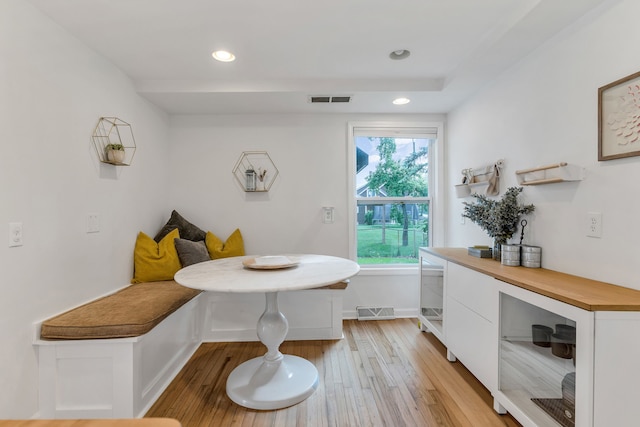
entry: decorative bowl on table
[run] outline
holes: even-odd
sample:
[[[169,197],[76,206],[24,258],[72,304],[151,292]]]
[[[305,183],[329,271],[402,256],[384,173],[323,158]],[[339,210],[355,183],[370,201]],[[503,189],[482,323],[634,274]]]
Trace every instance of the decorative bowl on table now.
[[[281,269],[293,267],[298,265],[300,261],[292,257],[277,255],[279,256],[264,256],[246,259],[241,263],[246,267],[252,269],[264,270],[268,270]]]

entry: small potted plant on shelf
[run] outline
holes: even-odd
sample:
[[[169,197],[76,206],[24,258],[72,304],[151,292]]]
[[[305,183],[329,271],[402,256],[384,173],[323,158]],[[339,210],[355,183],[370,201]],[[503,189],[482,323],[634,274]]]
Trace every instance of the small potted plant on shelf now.
[[[518,195],[523,191],[523,187],[509,187],[500,200],[493,200],[484,195],[476,194],[471,195],[476,199],[476,203],[463,202],[464,206],[463,217],[468,218],[487,232],[489,236],[494,238],[494,243],[492,255],[494,259],[500,260],[501,252],[501,245],[506,244],[507,240],[511,238],[517,229],[521,215],[529,214],[535,210],[535,206],[532,204],[526,205],[518,204]]]
[[[118,164],[123,162],[125,158],[125,149],[123,145],[118,143],[110,143],[105,146],[105,149],[108,162]]]

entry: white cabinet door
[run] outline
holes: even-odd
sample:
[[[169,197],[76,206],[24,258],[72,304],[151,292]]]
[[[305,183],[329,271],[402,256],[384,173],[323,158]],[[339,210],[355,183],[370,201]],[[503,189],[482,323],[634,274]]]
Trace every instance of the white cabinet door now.
[[[497,388],[497,348],[496,343],[497,335],[493,324],[469,309],[452,298],[448,300],[447,310],[447,347],[483,385],[492,392]]]
[[[497,284],[494,278],[451,262],[448,263],[446,283],[447,289],[447,309],[445,313],[445,331],[448,351],[458,359],[492,392],[497,388],[497,324],[496,320],[498,304]]]
[[[446,277],[447,261],[433,255],[421,248],[420,251],[420,299],[419,316],[422,331],[429,331],[446,345],[446,341],[444,331],[444,314],[445,309],[444,284]]]
[[[534,426],[560,425],[543,409],[544,405],[535,404],[533,399],[562,401],[562,384],[569,374],[574,373],[575,383],[574,387],[575,413],[566,410],[559,413],[559,417],[568,422],[570,416],[575,422],[576,427],[601,426],[617,426],[638,425],[631,423],[593,423],[593,414],[598,412],[598,407],[594,408],[593,390],[594,384],[594,368],[597,372],[598,366],[594,366],[594,338],[595,318],[594,313],[500,281],[496,281],[500,301],[499,324],[500,349],[499,354],[499,385],[494,396],[499,404],[506,409],[525,426]],[[542,324],[554,328],[558,323],[575,326],[575,367],[571,358],[558,357],[551,348],[537,346],[532,343],[531,324]],[[610,388],[605,393],[619,397],[618,391]],[[628,391],[620,390],[622,395]]]

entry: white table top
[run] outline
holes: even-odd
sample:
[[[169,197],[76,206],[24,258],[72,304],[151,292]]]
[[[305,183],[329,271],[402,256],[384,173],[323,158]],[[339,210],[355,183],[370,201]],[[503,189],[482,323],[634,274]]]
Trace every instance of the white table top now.
[[[292,260],[299,261],[298,265],[290,268],[257,270],[244,267],[242,262],[255,256],[234,257],[215,260],[200,263],[189,266],[178,271],[174,277],[175,281],[184,286],[208,291],[244,293],[255,292],[275,292],[308,289],[332,284],[349,278],[357,274],[360,269],[358,264],[350,260],[331,256],[303,254],[305,255],[285,255]]]

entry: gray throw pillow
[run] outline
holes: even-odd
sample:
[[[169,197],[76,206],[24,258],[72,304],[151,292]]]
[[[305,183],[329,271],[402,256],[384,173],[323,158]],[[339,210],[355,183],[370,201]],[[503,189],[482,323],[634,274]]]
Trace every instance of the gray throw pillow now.
[[[160,242],[168,233],[177,228],[179,230],[180,238],[195,241],[204,241],[206,236],[206,232],[183,218],[177,211],[173,210],[169,220],[157,234],[154,238],[155,242]]]
[[[200,241],[196,242],[179,238],[174,239],[174,240],[177,253],[182,266],[182,267],[186,267],[190,265],[210,260],[211,259],[204,241]]]

